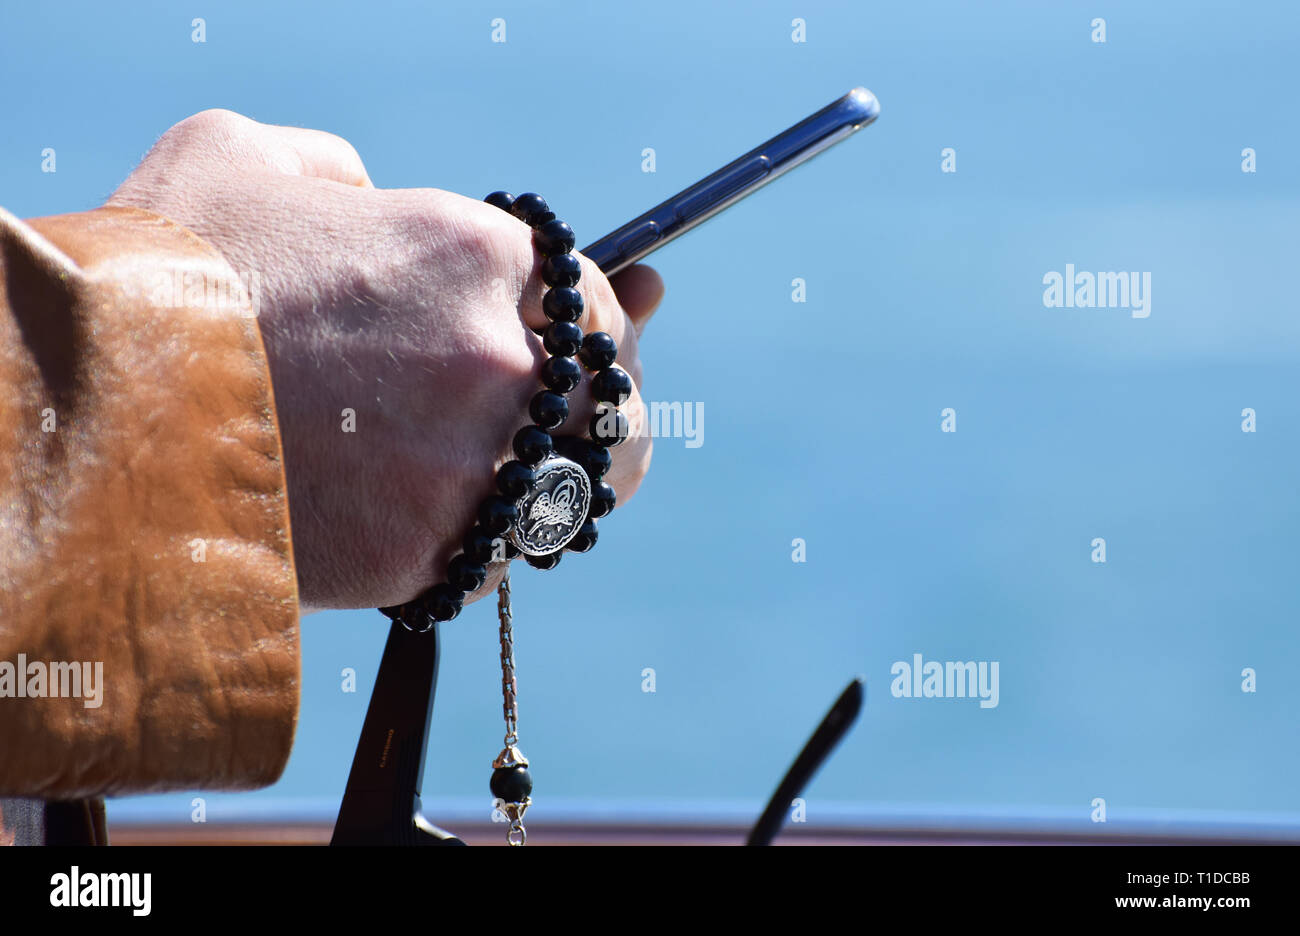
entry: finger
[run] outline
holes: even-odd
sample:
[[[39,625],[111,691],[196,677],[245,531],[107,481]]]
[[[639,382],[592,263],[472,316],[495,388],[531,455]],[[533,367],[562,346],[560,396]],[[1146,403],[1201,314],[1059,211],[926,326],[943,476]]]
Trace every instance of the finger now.
[[[648,429],[647,412],[638,388],[634,384],[630,396],[618,409],[628,419],[629,431],[623,442],[608,449],[612,459],[611,469],[603,479],[614,487],[620,504],[630,498],[638,488],[649,465],[653,444],[651,435]],[[583,385],[570,394],[570,418],[554,432],[557,437],[564,436],[590,438],[590,423],[595,411],[595,401],[591,396],[589,375]]]
[[[581,274],[577,289],[583,299],[583,314],[577,322],[584,334],[600,331],[609,334],[618,347],[617,363],[639,384],[642,378],[642,369],[639,357],[637,329],[621,305],[611,283],[591,260],[575,252],[581,263]],[[526,325],[540,334],[549,323],[543,310],[543,297],[548,289],[542,278],[541,271],[544,260],[535,250],[533,266],[521,292],[520,309]]]
[[[585,334],[598,331],[607,333],[614,339],[618,348],[617,363],[630,373],[635,383],[639,384],[642,376],[639,358],[639,345],[637,329],[620,302],[611,281],[585,256],[578,254],[582,267],[582,283],[587,284],[584,293],[584,314],[579,324]]]
[[[613,338],[618,348],[616,364],[627,372],[633,381],[634,393],[638,393],[643,379],[643,369],[639,354],[637,334],[632,322],[620,305],[609,282],[590,261],[583,258],[585,280],[589,268],[595,278],[587,281],[589,285],[585,293],[584,312],[579,324],[584,333],[605,332]],[[592,374],[584,369],[582,383],[570,396],[570,415],[558,432],[567,435],[589,436],[589,422],[596,411],[596,402],[591,391]]]
[[[594,263],[578,252],[573,253],[581,262],[580,280],[575,287],[583,298],[583,312],[578,323],[584,334],[595,331],[607,332],[619,346],[621,363],[627,335],[631,334],[629,352],[635,348],[635,331],[630,320],[626,315],[610,282]],[[542,269],[545,259],[535,250],[533,266],[522,291],[520,303],[525,322],[532,329],[539,332],[547,327],[549,322],[543,310],[543,297],[549,289],[542,278]]]
[[[661,276],[651,267],[639,264],[628,267],[614,276],[610,281],[620,304],[631,320],[639,337],[661,302],[665,292],[665,287]]]
[[[616,490],[618,506],[624,504],[636,493],[649,467],[652,455],[653,441],[647,427],[646,410],[639,391],[634,384],[631,396],[619,409],[628,417],[630,428],[629,436],[620,444],[609,449],[612,459],[612,466],[604,479]]]

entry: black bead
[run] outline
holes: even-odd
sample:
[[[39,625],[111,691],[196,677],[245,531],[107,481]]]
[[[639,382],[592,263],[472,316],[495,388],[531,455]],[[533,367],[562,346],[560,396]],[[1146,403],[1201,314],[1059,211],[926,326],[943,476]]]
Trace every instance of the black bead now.
[[[530,467],[517,460],[512,460],[505,463],[498,471],[496,479],[497,487],[501,494],[513,499],[521,498],[536,480],[536,475]]]
[[[503,547],[505,559],[512,560],[518,557],[523,553],[508,539],[502,539],[501,542]]]
[[[542,267],[542,277],[545,284],[550,287],[572,287],[577,285],[581,276],[581,264],[577,257],[570,253],[548,256]]]
[[[535,213],[531,215],[528,223],[536,230],[551,221],[556,219],[554,212],[547,210],[547,211]]]
[[[485,530],[480,526],[474,526],[463,540],[462,545],[465,557],[473,562],[480,564],[485,564],[493,561],[495,554],[495,543],[499,537]]]
[[[480,505],[478,513],[479,524],[487,533],[499,536],[507,531],[518,518],[518,510],[514,502],[498,495],[489,495]]]
[[[541,556],[527,555],[524,556],[526,562],[535,568],[543,570],[547,570],[554,569],[560,562],[562,555],[562,550]]]
[[[424,633],[433,627],[436,622],[426,606],[427,593],[413,601],[399,606],[399,618],[408,629],[416,633]]]
[[[602,480],[592,484],[592,494],[588,514],[589,518],[596,519],[606,516],[613,510],[616,504],[616,494],[612,486]]]
[[[595,409],[595,413],[588,425],[588,431],[591,436],[591,441],[610,448],[624,443],[632,432],[632,425],[628,421],[628,417],[607,403],[601,403]]]
[[[597,373],[592,380],[592,392],[595,399],[600,402],[608,402],[617,405],[621,405],[630,397],[633,387],[631,378],[622,368],[613,365]]]
[[[510,193],[503,191],[495,191],[487,196],[484,200],[487,203],[509,213],[515,200],[515,196]]]
[[[598,407],[589,424],[589,433],[593,441],[607,447],[612,447],[620,444],[630,435],[630,424],[626,415],[612,406],[606,404]]]
[[[510,211],[512,215],[531,226],[535,223],[534,219],[538,216],[549,211],[545,198],[535,193],[524,193],[517,197],[512,204]]]
[[[553,439],[556,454],[580,464],[590,443],[583,439],[570,436],[558,436]]]
[[[553,442],[549,433],[535,426],[525,426],[516,433],[513,439],[513,449],[521,462],[528,466],[535,466],[550,454],[553,450]]]
[[[558,454],[575,462],[587,473],[593,482],[598,481],[611,468],[612,458],[607,449],[603,446],[584,439],[565,436],[555,438],[555,449]]]
[[[424,594],[418,603],[423,605],[424,610],[432,621],[445,622],[454,619],[460,612],[462,608],[462,593],[451,585],[443,583],[436,585]]]
[[[567,223],[557,218],[545,222],[538,227],[534,235],[534,239],[539,251],[545,256],[553,256],[567,253],[573,250],[577,241],[573,230]]]
[[[552,355],[570,357],[574,356],[582,346],[583,334],[578,325],[567,321],[554,321],[545,331],[543,337],[543,343],[546,350]]]
[[[521,766],[503,767],[494,769],[490,783],[490,789],[493,796],[508,804],[522,803],[530,796],[532,789],[532,781],[528,768]]]
[[[404,605],[396,605],[398,606],[379,607],[378,610],[391,620],[397,620],[401,615]]]
[[[541,390],[531,400],[529,408],[530,415],[536,425],[540,428],[548,430],[556,429],[564,423],[568,416],[569,409],[568,404],[564,396],[549,390]]]
[[[484,565],[474,562],[463,555],[458,555],[449,562],[447,578],[450,585],[466,593],[474,592],[483,585],[486,579],[486,569]]]
[[[598,444],[588,443],[578,462],[593,482],[600,480],[610,469],[612,465],[612,457],[606,447]]]
[[[543,298],[543,310],[547,318],[553,322],[578,322],[583,312],[584,306],[581,294],[575,289],[571,287],[556,287],[547,291]]]
[[[544,363],[541,370],[541,377],[543,384],[553,391],[560,393],[569,393],[581,383],[582,375],[582,369],[573,357],[554,356],[547,359]]]
[[[596,543],[598,536],[596,521],[588,519],[566,546],[568,550],[581,553],[589,551]]]
[[[579,356],[582,363],[589,371],[599,371],[614,364],[618,352],[617,345],[613,338],[604,332],[592,332],[584,338]]]

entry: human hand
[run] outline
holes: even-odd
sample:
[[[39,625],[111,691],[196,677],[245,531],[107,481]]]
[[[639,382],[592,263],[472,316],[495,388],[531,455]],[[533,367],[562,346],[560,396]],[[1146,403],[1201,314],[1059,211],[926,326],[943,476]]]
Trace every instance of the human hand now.
[[[534,329],[543,328],[541,262],[527,225],[485,203],[436,189],[374,189],[358,155],[346,141],[324,132],[260,124],[227,110],[198,113],[169,129],[108,202],[153,211],[193,231],[222,253],[237,272],[255,274],[260,282],[259,321],[271,373],[288,483],[294,553],[302,610],[398,605],[442,579],[484,496],[494,492],[494,470],[509,458],[512,434],[529,421],[527,411],[546,354]],[[650,267],[632,266],[610,281],[584,256],[580,290],[586,303],[581,329],[608,332],[619,345],[618,363],[633,377],[634,393],[623,409],[637,426],[642,372],[636,340],[663,295],[662,281]],[[609,480],[623,504],[638,488],[650,464],[651,438],[643,431],[614,448]],[[594,409],[589,374],[570,396],[570,416],[556,435],[584,435]],[[468,602],[492,590],[504,572],[505,563],[491,566],[487,583]],[[344,432],[344,409],[355,412],[355,431]]]

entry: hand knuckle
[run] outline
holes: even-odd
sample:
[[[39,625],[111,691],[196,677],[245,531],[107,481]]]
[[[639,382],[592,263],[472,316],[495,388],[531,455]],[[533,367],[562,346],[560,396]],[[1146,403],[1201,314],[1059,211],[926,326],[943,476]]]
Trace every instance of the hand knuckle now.
[[[226,109],[215,108],[201,111],[183,120],[171,128],[166,135],[185,142],[223,135],[232,135],[246,131],[253,122],[247,117]]]

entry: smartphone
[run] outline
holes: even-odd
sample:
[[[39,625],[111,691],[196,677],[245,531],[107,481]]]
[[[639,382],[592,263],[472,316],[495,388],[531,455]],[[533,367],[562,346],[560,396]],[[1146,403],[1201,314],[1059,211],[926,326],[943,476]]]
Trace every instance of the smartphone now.
[[[582,250],[608,276],[641,259],[785,173],[876,120],[880,104],[871,92],[859,86],[815,113]]]

